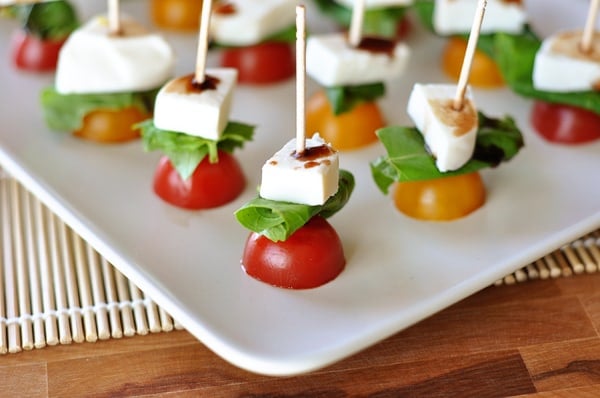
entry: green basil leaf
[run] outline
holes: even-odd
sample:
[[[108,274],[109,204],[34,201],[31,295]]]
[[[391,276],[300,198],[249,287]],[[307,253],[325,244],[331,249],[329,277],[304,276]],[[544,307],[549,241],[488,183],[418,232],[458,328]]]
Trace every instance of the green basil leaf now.
[[[381,82],[360,85],[348,86],[340,86],[326,87],[325,90],[335,116],[349,111],[357,105],[364,102],[371,102],[385,95],[385,85]]]
[[[200,162],[208,155],[211,163],[218,162],[218,149],[231,153],[236,148],[242,147],[246,141],[253,140],[254,126],[233,122],[228,123],[220,139],[217,141],[178,132],[162,130],[155,127],[153,120],[149,119],[134,126],[140,128],[145,151],[161,150],[169,159],[183,180],[187,180],[193,173]]]
[[[363,35],[369,35],[390,38],[396,38],[398,24],[404,16],[406,9],[405,7],[385,7],[387,8],[370,9],[365,11],[363,25]],[[352,10],[332,0],[315,0],[317,7],[325,14],[331,18],[342,27],[349,27],[352,17]]]
[[[246,204],[235,212],[235,216],[240,224],[252,231],[260,234],[275,242],[284,241],[296,231],[308,222],[314,215],[320,215],[326,218],[331,216],[341,209],[348,201],[355,186],[354,176],[346,170],[340,170],[338,191],[321,206],[311,206],[286,202],[275,201],[257,197]]]
[[[523,136],[512,118],[507,116],[502,119],[489,118],[480,112],[476,143],[473,157],[459,169],[447,172],[440,172],[435,165],[435,159],[426,149],[422,134],[414,127],[391,126],[376,131],[388,154],[380,157],[370,163],[372,176],[376,184],[382,192],[387,193],[390,185],[395,182],[426,180],[474,172],[487,167],[496,167],[499,163],[509,160],[517,154],[520,148],[524,145]]]
[[[43,39],[59,40],[66,37],[79,26],[79,21],[75,10],[68,1],[60,0],[24,6],[16,6],[23,8],[17,12],[17,17],[21,20],[26,31],[30,34]]]
[[[525,97],[547,102],[573,106],[586,109],[600,115],[600,94],[596,91],[568,92],[554,92],[537,90],[533,85],[532,76],[536,53],[541,45],[541,41],[533,34],[517,36],[505,34],[498,34],[495,41],[496,51],[496,61],[507,84],[517,93]]]
[[[158,89],[141,92],[96,94],[60,94],[53,87],[49,87],[41,91],[40,99],[42,106],[45,120],[50,129],[58,131],[72,132],[82,127],[84,115],[96,109],[101,109],[117,110],[132,106],[136,106],[141,110],[145,112],[150,112],[153,110],[154,102]]]
[[[416,0],[412,6],[424,27],[431,32],[435,32],[433,25],[433,16],[435,5],[435,0]]]

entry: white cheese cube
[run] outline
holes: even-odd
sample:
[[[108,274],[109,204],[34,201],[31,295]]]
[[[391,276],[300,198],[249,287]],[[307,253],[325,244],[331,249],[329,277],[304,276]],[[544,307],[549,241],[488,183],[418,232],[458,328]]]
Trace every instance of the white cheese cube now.
[[[592,43],[593,50],[586,54],[579,49],[582,38],[582,31],[564,31],[545,39],[537,53],[534,64],[532,80],[535,88],[539,90],[558,92],[571,92],[597,90],[600,85],[600,32],[595,32]]]
[[[124,34],[120,35],[109,34],[108,22],[105,17],[95,17],[71,34],[60,51],[56,74],[56,88],[59,93],[68,94],[108,93],[142,91],[158,88],[171,78],[174,71],[175,57],[171,47],[159,34],[151,33],[127,16],[122,16],[121,22]]]
[[[470,32],[477,7],[477,0],[435,0],[433,19],[434,30],[440,35],[461,34]],[[481,28],[481,34],[498,32],[517,33],[521,33],[527,20],[527,15],[524,7],[521,3],[498,0],[488,0]]]
[[[392,8],[399,7],[404,7],[412,5],[414,2],[414,0],[365,0],[365,9],[369,10],[370,9]],[[352,9],[356,0],[334,0],[338,3]]]
[[[293,139],[266,161],[262,168],[262,180],[260,188],[260,196],[266,199],[310,205],[323,205],[329,197],[335,194],[338,190],[339,168],[338,152],[322,139],[317,133],[312,138],[306,139],[305,145],[306,149],[303,156],[295,156],[296,150],[296,140]]]
[[[344,33],[335,33],[331,34],[310,36],[307,41],[306,56],[306,72],[316,81],[323,86],[357,85],[378,82],[392,79],[402,74],[406,67],[410,54],[408,46],[400,42],[394,43],[381,39],[373,39],[365,38],[365,40],[379,40],[392,46],[384,51],[374,51],[367,47],[363,48],[359,47],[355,48],[350,45]]]
[[[218,140],[228,123],[234,90],[237,79],[237,70],[230,68],[208,68],[206,72],[206,81],[215,83],[213,87],[207,87],[200,89],[192,85],[194,75],[185,76],[174,79],[163,86],[157,95],[154,112],[154,123],[157,128],[165,130],[178,132],[213,140]]]
[[[211,17],[210,30],[210,36],[216,42],[223,45],[236,46],[247,46],[257,44],[268,37],[294,25],[296,0],[230,0],[225,2],[228,12],[219,12],[219,5],[215,6]]]
[[[467,90],[463,107],[458,111],[453,108],[453,103],[456,90],[456,85],[438,84],[429,84],[425,85],[416,83],[409,97],[407,111],[417,129],[423,134],[425,142],[429,150],[436,159],[436,166],[442,172],[455,170],[461,167],[472,157],[475,145],[478,122],[477,110],[474,105],[471,90]]]

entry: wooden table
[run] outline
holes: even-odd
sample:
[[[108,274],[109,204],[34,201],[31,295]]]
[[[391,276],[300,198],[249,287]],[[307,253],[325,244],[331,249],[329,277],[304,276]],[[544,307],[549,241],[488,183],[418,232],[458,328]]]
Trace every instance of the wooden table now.
[[[314,397],[374,396],[381,397],[424,396],[494,397],[533,394],[543,397],[583,396],[600,397],[600,273],[541,281],[530,281],[515,285],[491,287],[356,355],[324,369],[306,375],[278,378],[256,375],[234,367],[211,352],[184,330],[103,341],[51,347],[0,357],[0,397],[77,397],[160,396],[173,392],[175,396]]]

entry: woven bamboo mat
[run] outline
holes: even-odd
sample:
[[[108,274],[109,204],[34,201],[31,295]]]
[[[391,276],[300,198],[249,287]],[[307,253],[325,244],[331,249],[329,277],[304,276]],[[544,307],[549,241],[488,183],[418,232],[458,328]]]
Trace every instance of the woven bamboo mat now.
[[[182,329],[180,325],[150,298],[115,268],[20,184],[0,170],[0,301],[0,354],[12,353],[51,345],[87,342]],[[600,267],[600,229],[562,247],[496,282],[496,285],[514,284],[534,279],[548,279],[596,272]]]

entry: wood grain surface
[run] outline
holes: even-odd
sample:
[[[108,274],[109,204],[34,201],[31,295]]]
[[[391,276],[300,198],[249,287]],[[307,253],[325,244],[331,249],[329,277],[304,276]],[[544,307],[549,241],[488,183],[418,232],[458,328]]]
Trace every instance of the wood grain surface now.
[[[275,378],[253,374],[230,365],[207,349],[186,331],[179,331],[103,341],[50,347],[0,357],[0,397],[129,397],[134,396],[235,397],[499,397],[523,395],[545,397],[599,397],[600,390],[600,273],[577,276],[488,288],[362,352],[326,368],[300,376]]]

